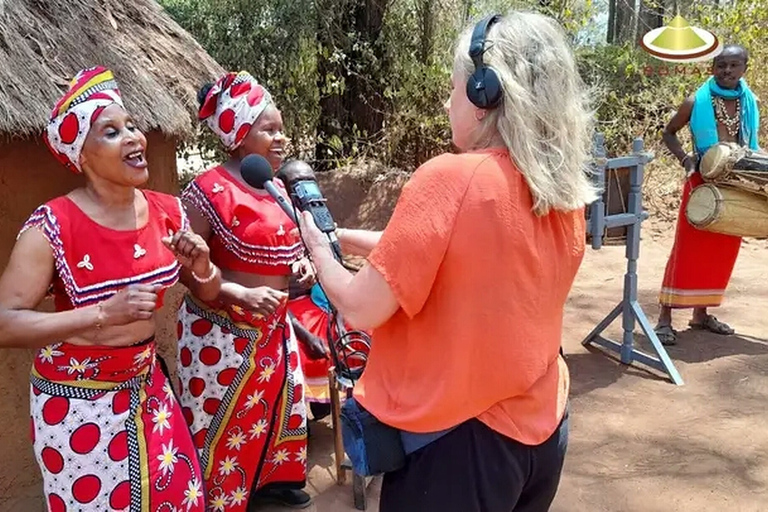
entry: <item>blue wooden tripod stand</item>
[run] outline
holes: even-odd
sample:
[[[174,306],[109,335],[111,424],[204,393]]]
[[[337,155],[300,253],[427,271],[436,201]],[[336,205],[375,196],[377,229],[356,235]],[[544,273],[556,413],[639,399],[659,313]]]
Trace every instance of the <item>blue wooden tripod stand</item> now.
[[[626,213],[605,216],[605,202],[602,196],[590,206],[590,230],[592,241],[592,248],[597,250],[602,247],[603,235],[606,228],[627,226],[626,247],[627,269],[624,281],[623,299],[587,336],[582,343],[585,346],[592,344],[598,345],[605,349],[618,353],[623,364],[630,364],[634,361],[666,373],[674,384],[682,386],[683,380],[660,341],[637,299],[638,284],[637,265],[639,254],[641,223],[649,216],[642,208],[642,187],[645,164],[653,160],[653,154],[643,152],[644,147],[642,139],[635,139],[633,143],[633,155],[607,159],[604,144],[604,135],[597,133],[594,139],[594,178],[601,189],[605,186],[605,174],[608,169],[629,168],[630,188]],[[652,345],[657,357],[634,348],[634,334],[635,322],[639,323],[642,330]],[[623,336],[621,344],[600,335],[620,314],[622,318]]]

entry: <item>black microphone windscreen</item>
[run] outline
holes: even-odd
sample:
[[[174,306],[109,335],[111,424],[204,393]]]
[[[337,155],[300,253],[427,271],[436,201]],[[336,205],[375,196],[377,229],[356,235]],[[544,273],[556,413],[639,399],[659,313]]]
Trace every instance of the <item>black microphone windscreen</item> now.
[[[272,168],[267,159],[260,155],[252,154],[242,158],[240,169],[241,175],[244,181],[249,185],[258,189],[263,189],[265,183],[273,178],[273,173]]]

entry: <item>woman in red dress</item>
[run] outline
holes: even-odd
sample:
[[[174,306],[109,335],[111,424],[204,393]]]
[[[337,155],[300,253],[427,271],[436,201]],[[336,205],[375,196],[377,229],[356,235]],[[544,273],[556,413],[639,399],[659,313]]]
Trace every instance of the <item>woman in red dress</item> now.
[[[246,511],[252,490],[256,499],[296,507],[310,506],[310,496],[302,490],[306,479],[307,435],[303,383],[296,339],[287,316],[288,280],[294,273],[313,278],[294,224],[271,196],[246,184],[240,173],[240,159],[251,154],[263,155],[276,170],[282,162],[285,143],[281,116],[267,91],[245,72],[227,74],[200,91],[200,117],[217,134],[230,154],[229,160],[202,173],[186,188],[181,199],[187,204],[191,225],[211,246],[211,258],[222,270],[224,282],[217,300],[205,300],[193,292],[187,295],[179,310],[179,355],[180,399],[200,457],[206,483],[207,501],[213,510]]]
[[[139,510],[157,512],[205,510],[201,471],[191,438],[175,395],[156,355],[154,312],[162,305],[164,291],[179,280],[202,296],[216,296],[221,284],[219,270],[211,264],[207,243],[189,231],[188,222],[178,198],[137,188],[147,182],[146,140],[124,108],[113,74],[102,67],[80,71],[54,110],[45,137],[52,151],[69,169],[85,175],[85,186],[41,205],[23,226],[0,283],[0,346],[39,348],[31,374],[31,430],[35,453],[42,472],[46,500],[49,512],[72,511]],[[33,311],[51,289],[57,311],[51,314]]]

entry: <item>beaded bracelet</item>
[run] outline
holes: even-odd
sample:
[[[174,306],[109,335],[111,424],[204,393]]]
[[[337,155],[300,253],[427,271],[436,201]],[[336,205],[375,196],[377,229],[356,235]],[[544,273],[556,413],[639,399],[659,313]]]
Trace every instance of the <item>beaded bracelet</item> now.
[[[191,271],[192,276],[197,282],[201,284],[205,284],[212,281],[216,276],[216,271],[217,269],[212,262],[209,261],[209,274],[206,278],[202,278],[198,277],[194,271]]]

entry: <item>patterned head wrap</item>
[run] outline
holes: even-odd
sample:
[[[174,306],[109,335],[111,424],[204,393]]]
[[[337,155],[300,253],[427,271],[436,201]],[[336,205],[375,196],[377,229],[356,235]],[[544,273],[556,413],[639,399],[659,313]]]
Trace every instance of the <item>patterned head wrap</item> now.
[[[102,67],[95,67],[81,70],[70,82],[68,91],[58,102],[53,110],[44,138],[45,142],[54,154],[67,168],[76,173],[82,173],[79,158],[86,138],[94,122],[105,108],[113,104],[123,105],[119,89],[112,72]]]
[[[219,79],[208,92],[202,103],[199,114],[199,119],[204,120],[212,131],[218,135],[228,151],[233,151],[241,145],[256,120],[271,102],[272,98],[268,91],[262,86],[248,73],[244,71],[228,73]]]

